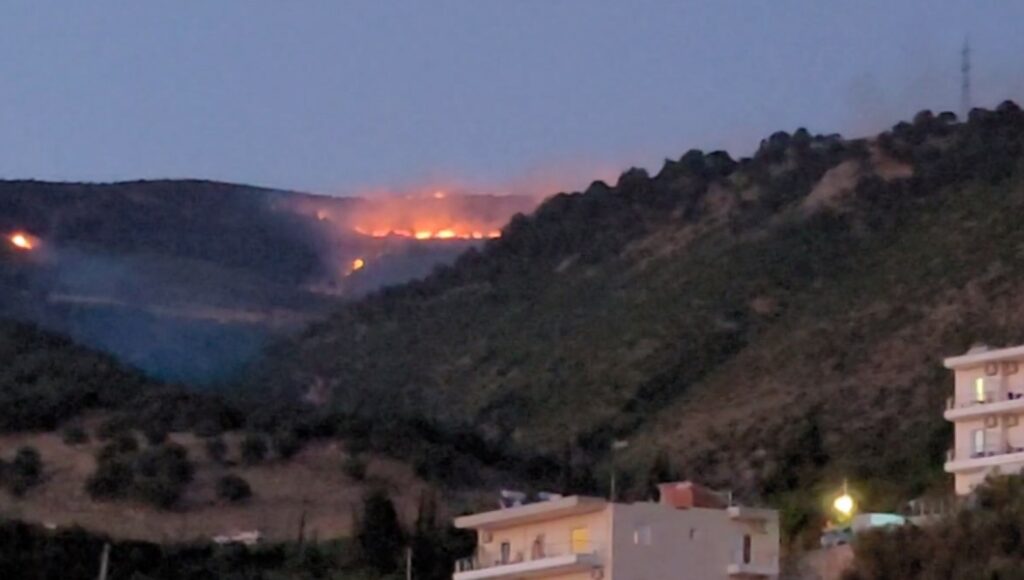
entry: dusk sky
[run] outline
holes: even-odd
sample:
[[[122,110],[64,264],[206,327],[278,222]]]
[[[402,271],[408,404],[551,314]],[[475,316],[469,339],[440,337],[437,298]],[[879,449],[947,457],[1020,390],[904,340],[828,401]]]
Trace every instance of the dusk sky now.
[[[879,131],[923,108],[957,110],[959,102],[959,51],[966,36],[973,47],[974,104],[991,107],[1007,97],[1024,101],[1024,2],[1006,1],[611,1],[595,0],[437,1],[126,1],[51,2],[5,1],[0,19],[0,177],[98,181],[174,177],[207,178],[336,194],[460,184],[475,189],[504,192],[557,188],[581,189],[594,178],[611,178],[633,164],[657,170],[665,157],[677,157],[690,147],[749,153],[761,138],[778,129],[861,135]]]

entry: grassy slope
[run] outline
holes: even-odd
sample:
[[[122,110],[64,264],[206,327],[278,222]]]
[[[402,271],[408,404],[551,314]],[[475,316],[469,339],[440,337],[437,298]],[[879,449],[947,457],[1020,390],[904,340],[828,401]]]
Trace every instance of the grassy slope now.
[[[358,514],[365,491],[376,484],[389,490],[404,521],[411,523],[415,518],[417,503],[427,487],[405,466],[391,460],[367,457],[367,480],[357,481],[344,474],[345,448],[336,441],[313,442],[288,461],[274,460],[252,466],[220,464],[207,459],[202,439],[187,433],[172,433],[171,440],[185,447],[196,466],[196,476],[174,510],[161,510],[139,502],[127,501],[103,502],[92,500],[85,491],[85,481],[95,470],[95,456],[103,442],[72,446],[64,444],[57,433],[0,435],[0,448],[5,459],[22,445],[31,445],[39,451],[44,461],[43,483],[18,499],[0,490],[0,516],[38,523],[50,523],[62,528],[77,526],[117,538],[169,543],[210,540],[214,535],[258,529],[268,541],[294,541],[304,520],[306,537],[329,539],[351,535],[354,514]],[[216,498],[216,481],[228,473],[242,476],[252,487],[253,497],[240,504],[232,505]],[[225,438],[229,446],[228,460],[239,464],[239,434],[228,434]]]

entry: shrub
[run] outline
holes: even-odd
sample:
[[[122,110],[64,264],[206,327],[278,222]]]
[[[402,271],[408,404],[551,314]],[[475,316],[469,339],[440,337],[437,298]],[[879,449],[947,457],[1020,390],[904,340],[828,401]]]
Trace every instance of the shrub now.
[[[398,570],[398,560],[402,546],[405,544],[405,535],[400,525],[394,505],[385,491],[377,489],[371,492],[364,498],[363,508],[356,536],[365,563],[382,574],[388,574]]]
[[[139,499],[163,509],[167,509],[176,503],[193,477],[194,467],[188,459],[187,451],[178,444],[165,444],[160,446],[147,449],[139,454],[135,461],[136,476],[133,492]]]
[[[277,431],[272,438],[272,444],[275,452],[281,459],[289,459],[295,455],[302,447],[301,442],[293,431],[288,430],[286,431]]]
[[[262,435],[256,434],[247,434],[242,441],[240,449],[242,461],[247,464],[252,465],[261,462],[266,458],[268,451],[268,447],[265,439]]]
[[[121,433],[101,448],[97,456],[99,462],[121,456],[133,454],[139,450],[139,445],[137,440],[131,433]]]
[[[239,502],[248,499],[252,494],[251,488],[246,480],[239,476],[233,474],[229,474],[219,479],[217,483],[217,495],[221,498],[233,503]]]
[[[205,445],[205,450],[207,455],[210,460],[219,463],[224,463],[227,455],[227,447],[224,441],[221,437],[211,437],[206,440]]]
[[[365,479],[367,470],[367,463],[361,456],[354,454],[349,454],[342,463],[342,470],[347,476],[356,481],[361,481]]]
[[[89,435],[84,429],[84,428],[78,425],[67,425],[62,431],[62,440],[67,445],[78,445],[86,443],[89,441]]]
[[[14,459],[10,464],[2,464],[0,471],[0,480],[13,495],[20,496],[42,481],[42,461],[37,449],[25,445],[18,450]]]
[[[170,431],[163,425],[159,424],[153,424],[143,428],[143,434],[150,446],[160,445],[166,442]]]
[[[121,458],[115,456],[100,461],[95,472],[89,478],[86,483],[86,491],[94,499],[101,500],[122,498],[128,494],[134,482],[134,472],[130,463]]]
[[[126,416],[116,415],[101,423],[96,432],[97,438],[104,441],[126,433],[130,432],[131,428],[131,422]]]

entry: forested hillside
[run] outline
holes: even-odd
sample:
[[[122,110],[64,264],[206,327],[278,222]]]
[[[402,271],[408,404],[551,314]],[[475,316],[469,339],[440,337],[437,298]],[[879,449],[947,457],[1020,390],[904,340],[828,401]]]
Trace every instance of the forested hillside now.
[[[528,196],[455,195],[436,198],[381,197],[372,199],[322,196],[225,183],[194,180],[137,181],[103,184],[0,180],[0,316],[33,323],[109,353],[162,379],[202,385],[227,381],[273,338],[283,336],[324,315],[339,302],[385,285],[425,275],[437,264],[449,262],[467,248],[481,242],[466,232],[479,227],[481,239],[518,209],[536,204]],[[433,228],[391,236],[391,228]],[[419,239],[414,235],[444,234],[436,239]],[[454,227],[466,228],[458,238]]]
[[[0,433],[32,431],[52,431],[70,421],[78,421],[87,412],[117,413],[130,418],[130,425],[140,427],[162,425],[165,429],[188,430],[205,422],[219,429],[233,428],[241,423],[241,414],[216,397],[189,392],[181,387],[160,383],[106,355],[76,344],[65,337],[42,331],[33,326],[0,319],[0,409]]]
[[[328,405],[370,417],[425,416],[449,425],[472,425],[493,445],[562,455],[563,471],[600,464],[614,438],[633,442],[619,460],[639,494],[645,471],[693,477],[746,494],[787,501],[787,491],[837,483],[841,476],[857,478],[878,508],[925,490],[941,477],[941,459],[949,438],[940,413],[950,385],[939,360],[978,341],[1000,344],[1024,339],[1019,287],[1024,269],[1024,231],[1018,223],[1024,203],[1024,113],[1009,101],[993,111],[975,109],[966,122],[925,111],[875,138],[848,140],[835,135],[813,136],[804,130],[769,136],[752,157],[735,161],[723,152],[690,151],[653,175],[630,169],[612,186],[597,182],[581,193],[556,195],[529,216],[516,216],[498,239],[423,280],[384,290],[345,308],[275,350],[254,375],[266,390],[297,400],[312,392],[329,391]]]

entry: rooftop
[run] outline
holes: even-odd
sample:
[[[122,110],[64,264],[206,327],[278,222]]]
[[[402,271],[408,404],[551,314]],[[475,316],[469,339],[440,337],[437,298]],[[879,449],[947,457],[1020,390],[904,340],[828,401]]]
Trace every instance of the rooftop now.
[[[557,499],[532,503],[525,505],[458,517],[454,522],[456,527],[462,529],[493,529],[560,518],[570,515],[575,515],[600,511],[608,504],[607,500],[599,498],[583,496],[570,496]]]
[[[1024,359],[1024,345],[1020,345],[1000,349],[980,348],[976,347],[971,349],[964,354],[946,358],[943,362],[945,367],[949,369],[956,369],[974,366],[990,362],[996,362],[1006,360],[1015,360]]]

